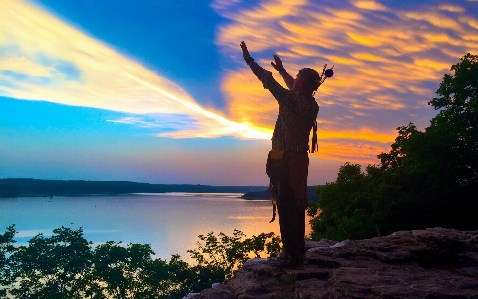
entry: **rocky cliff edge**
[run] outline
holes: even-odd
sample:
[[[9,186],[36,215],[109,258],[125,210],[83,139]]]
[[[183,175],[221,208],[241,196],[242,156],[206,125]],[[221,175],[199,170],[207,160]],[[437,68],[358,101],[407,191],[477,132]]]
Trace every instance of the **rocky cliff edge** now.
[[[307,242],[306,262],[303,269],[282,269],[274,266],[266,259],[251,259],[240,269],[236,271],[233,278],[213,288],[204,290],[199,294],[190,294],[188,298],[195,299],[245,299],[256,298],[265,299],[288,298],[385,298],[389,299],[406,298],[478,298],[478,231],[462,231],[440,228],[434,228],[425,230],[403,231],[387,236],[363,240],[348,240],[341,242],[325,240]]]

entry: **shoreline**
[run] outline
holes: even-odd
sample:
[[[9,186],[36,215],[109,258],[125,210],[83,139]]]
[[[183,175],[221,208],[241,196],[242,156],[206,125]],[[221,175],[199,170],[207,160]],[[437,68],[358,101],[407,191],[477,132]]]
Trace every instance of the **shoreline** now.
[[[216,186],[196,184],[159,184],[141,183],[126,181],[95,181],[73,180],[47,180],[24,178],[11,178],[9,179],[0,179],[0,198],[23,197],[39,197],[62,196],[78,196],[101,195],[119,195],[143,193],[156,193],[160,194],[173,192],[196,193],[240,193],[244,194],[248,192],[267,190],[267,186]]]

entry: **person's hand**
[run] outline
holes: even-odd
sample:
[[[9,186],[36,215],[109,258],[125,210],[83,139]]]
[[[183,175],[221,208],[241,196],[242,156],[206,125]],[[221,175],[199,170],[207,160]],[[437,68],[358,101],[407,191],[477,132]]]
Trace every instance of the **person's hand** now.
[[[240,44],[243,54],[243,57],[246,62],[251,58],[251,57],[248,50],[246,45],[244,41],[243,40]]]
[[[274,68],[275,70],[280,71],[282,68],[283,70],[283,65],[281,60],[279,56],[277,55],[273,55],[275,62],[276,63],[272,62],[271,63],[271,64]]]

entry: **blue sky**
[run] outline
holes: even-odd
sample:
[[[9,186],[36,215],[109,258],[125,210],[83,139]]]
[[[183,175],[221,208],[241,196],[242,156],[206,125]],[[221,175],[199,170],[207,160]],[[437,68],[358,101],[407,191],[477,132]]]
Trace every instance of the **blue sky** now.
[[[264,67],[273,71],[270,62],[273,54],[280,54],[287,70],[293,74],[303,67],[322,69],[324,64],[334,65],[335,76],[322,85],[315,96],[319,106],[319,152],[310,159],[309,186],[334,180],[340,165],[347,161],[364,165],[377,162],[376,155],[388,149],[396,135],[395,128],[413,122],[423,129],[436,112],[428,105],[444,75],[466,53],[478,54],[478,4],[477,0],[443,1],[348,1],[269,0],[257,1],[225,0],[196,1],[108,0],[98,1],[44,0],[40,1],[0,0],[2,8],[0,12],[0,178],[23,177],[50,179],[124,180],[158,183],[182,183],[224,185],[267,185],[264,167],[278,106],[243,62],[239,42],[245,40],[253,57]]]

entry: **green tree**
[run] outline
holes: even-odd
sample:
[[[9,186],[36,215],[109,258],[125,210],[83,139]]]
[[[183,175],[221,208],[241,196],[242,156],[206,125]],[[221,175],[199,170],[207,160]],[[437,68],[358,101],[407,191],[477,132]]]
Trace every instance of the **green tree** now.
[[[196,265],[191,265],[182,260],[179,255],[173,255],[170,260],[152,259],[154,253],[149,245],[135,244],[124,245],[116,242],[109,241],[94,248],[91,243],[84,238],[82,229],[74,230],[63,227],[54,230],[52,236],[46,237],[42,234],[33,237],[26,246],[13,247],[15,230],[11,225],[0,237],[0,297],[29,298],[93,298],[97,299],[110,298],[152,298],[159,299],[181,298],[189,292],[196,292],[209,287],[215,282],[221,282],[232,273],[233,267],[241,266],[249,254],[261,255],[276,253],[280,250],[279,238],[272,233],[247,238],[242,232],[236,230],[232,237],[221,233],[217,239],[212,232],[206,237],[201,235],[198,249],[190,251],[192,258],[196,259]]]
[[[438,97],[428,103],[436,109],[441,109],[424,132],[418,131],[414,124],[397,128],[398,135],[389,152],[378,155],[380,165],[366,167],[364,174],[359,166],[347,163],[341,167],[336,181],[328,184],[320,190],[319,210],[311,221],[313,238],[352,239],[371,237],[396,231],[439,226],[461,229],[477,229],[478,191],[478,112],[478,56],[467,54],[451,70],[454,74],[446,74],[437,92]]]
[[[438,96],[428,103],[440,112],[432,119],[431,124],[426,132],[430,140],[431,149],[437,153],[433,170],[441,174],[435,181],[435,185],[447,186],[448,195],[454,200],[448,200],[447,209],[455,215],[449,225],[459,229],[476,228],[478,204],[477,194],[478,194],[478,70],[478,56],[469,53],[460,59],[461,61],[451,67],[452,74],[446,74],[437,92]]]
[[[441,162],[446,164],[449,170],[454,172],[449,176],[455,183],[459,183],[463,185],[476,185],[478,182],[478,132],[477,128],[478,120],[478,56],[469,54],[461,58],[461,62],[452,66],[451,70],[455,73],[451,75],[446,74],[437,92],[438,96],[428,103],[437,110],[442,109],[439,113],[431,122],[431,126],[427,129],[434,138],[442,137],[441,142],[447,146],[445,148],[448,159]]]
[[[12,254],[11,258],[14,262],[16,266],[12,271],[18,286],[10,290],[11,294],[18,298],[82,298],[82,292],[88,283],[85,278],[92,264],[91,257],[90,243],[83,238],[83,233],[82,229],[77,230],[61,227],[53,231],[53,236],[47,238],[42,234],[37,235],[30,240],[28,246],[21,246]]]
[[[12,271],[15,267],[13,260],[12,261],[11,256],[16,250],[13,244],[15,243],[14,236],[16,232],[13,225],[6,228],[5,234],[0,234],[0,298],[5,298],[7,293],[6,286],[10,285],[14,280]]]
[[[221,232],[217,237],[212,231],[206,235],[199,235],[200,241],[197,242],[197,248],[193,250],[188,250],[192,258],[196,260],[199,267],[209,269],[219,275],[219,280],[221,281],[232,276],[233,269],[242,267],[245,261],[251,257],[261,257],[261,253],[265,253],[267,257],[280,253],[280,238],[276,236],[272,232],[267,234],[263,233],[248,239],[240,230],[234,230],[233,235],[228,236]]]
[[[140,294],[145,298],[149,298],[154,294],[160,293],[166,289],[161,282],[166,281],[168,269],[166,262],[159,259],[157,263],[153,263],[151,256],[154,252],[151,249],[150,245],[130,244],[127,247],[121,246],[121,242],[119,243],[109,241],[104,244],[99,245],[94,251],[92,258],[93,266],[89,274],[90,278],[90,288],[87,294],[92,296],[101,292],[102,296],[118,298],[135,298],[136,295]],[[152,283],[150,277],[153,272],[157,278],[157,284]],[[102,288],[94,282],[101,282]]]
[[[313,229],[312,238],[316,239],[320,237],[344,239],[349,238],[360,238],[362,227],[359,226],[353,227],[355,222],[358,225],[362,221],[356,221],[363,217],[363,211],[368,209],[364,196],[364,192],[366,181],[365,176],[361,171],[361,166],[357,164],[351,164],[347,163],[340,167],[337,179],[335,183],[328,183],[321,190],[320,194],[321,198],[318,203],[321,213],[310,222]]]

